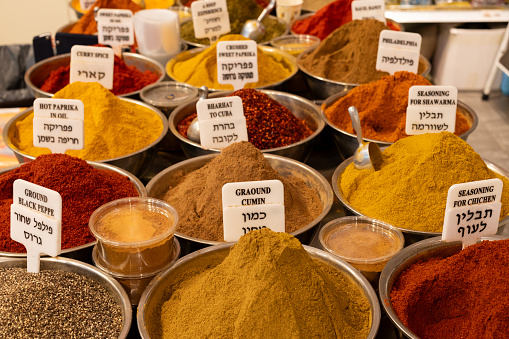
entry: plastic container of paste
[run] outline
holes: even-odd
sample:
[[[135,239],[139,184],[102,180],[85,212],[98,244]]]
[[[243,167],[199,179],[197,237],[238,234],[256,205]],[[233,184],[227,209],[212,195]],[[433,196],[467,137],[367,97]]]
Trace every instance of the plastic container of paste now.
[[[126,198],[113,201],[103,205],[93,212],[89,221],[89,225],[91,232],[98,241],[97,245],[97,254],[94,259],[99,266],[118,274],[133,276],[153,273],[163,268],[173,259],[175,248],[173,240],[174,232],[178,223],[178,214],[174,207],[158,199],[143,197],[138,198]]]
[[[372,282],[377,281],[379,274],[383,269],[386,263],[404,247],[404,238],[402,232],[393,226],[378,220],[366,217],[354,216],[335,219],[326,224],[321,230],[319,234],[319,240],[322,246],[328,251],[344,260],[359,270]]]

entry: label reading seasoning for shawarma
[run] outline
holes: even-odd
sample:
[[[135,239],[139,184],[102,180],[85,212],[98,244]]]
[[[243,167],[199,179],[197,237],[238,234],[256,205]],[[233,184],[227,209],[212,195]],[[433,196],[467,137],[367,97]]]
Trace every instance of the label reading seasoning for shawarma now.
[[[113,86],[114,54],[113,49],[106,47],[84,46],[80,45],[76,45],[71,48],[70,77],[70,84],[77,81],[86,82],[98,82],[106,88],[111,90]]]
[[[134,43],[133,20],[133,15],[132,11],[125,9],[107,9],[103,8],[98,10],[96,20],[97,18],[98,40],[99,44],[114,46],[133,45]]]
[[[254,40],[244,41],[222,41],[217,44],[217,62],[218,82],[221,84],[232,84],[235,90],[243,89],[246,83],[253,83],[258,82],[257,44]]]
[[[376,70],[388,72],[392,75],[398,71],[407,71],[417,73],[418,69],[420,51],[422,38],[420,34],[415,33],[403,32],[388,30],[383,30],[380,34],[376,66]]]
[[[476,243],[479,238],[497,233],[501,208],[501,204],[500,200],[502,195],[503,183],[499,178],[485,180],[452,185],[449,189],[447,199],[442,237],[443,241],[462,241],[463,248]]]
[[[200,143],[202,148],[207,149],[221,149],[235,142],[244,141],[248,141],[247,125],[243,110],[242,99],[237,96],[229,96],[221,98],[205,99],[199,100],[196,105],[200,135]]]
[[[13,240],[22,243],[25,247],[27,251],[27,271],[33,273],[38,273],[40,268],[40,254],[43,253],[52,256],[58,256],[61,252],[61,230],[62,200],[60,194],[57,192],[21,179],[16,179],[13,184],[13,203],[11,207],[10,223],[11,221],[10,235]]]
[[[49,148],[54,153],[63,153],[68,149],[79,150],[84,148],[84,103],[80,100],[72,99],[37,98],[34,102],[33,137],[33,146]]]
[[[80,6],[83,11],[87,11],[96,1],[97,0],[80,0]]]
[[[194,33],[196,38],[209,38],[211,44],[217,41],[218,37],[231,31],[230,21],[226,0],[206,0],[202,1],[195,1],[191,3],[192,21],[193,19]]]
[[[384,0],[356,0],[351,3],[352,16],[352,20],[375,19],[382,22],[386,25],[385,10],[385,4]]]
[[[225,184],[222,189],[223,220],[224,236],[224,241],[238,241],[239,238],[250,231],[268,228],[276,232],[285,232],[284,187],[281,181],[277,180],[265,180],[263,181],[257,181],[230,183]]]
[[[412,86],[409,90],[408,103],[406,119],[406,127],[405,132],[409,135],[414,135],[428,133],[438,133],[444,131],[448,131],[454,133],[455,129],[458,91],[456,87],[452,86]]]

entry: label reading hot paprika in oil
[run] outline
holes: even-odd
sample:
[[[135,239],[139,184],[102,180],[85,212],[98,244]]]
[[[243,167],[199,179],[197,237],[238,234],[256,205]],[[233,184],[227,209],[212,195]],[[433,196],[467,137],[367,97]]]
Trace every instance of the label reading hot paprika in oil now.
[[[454,133],[455,129],[458,91],[456,87],[452,86],[412,86],[409,91],[405,131],[407,135],[414,135],[428,133],[438,133],[443,131],[447,131]]]
[[[222,189],[223,220],[224,236],[224,241],[238,241],[239,238],[250,231],[268,228],[276,232],[285,232],[284,187],[281,181],[277,180],[264,180],[262,181],[238,182],[225,184]]]
[[[388,30],[383,30],[380,34],[376,66],[376,70],[388,72],[392,75],[398,71],[407,71],[415,73],[418,73],[418,68],[421,44],[422,39],[421,34]]]
[[[385,0],[356,0],[351,3],[352,16],[352,20],[375,19],[382,22],[386,25],[385,10]]]
[[[102,8],[98,10],[96,20],[97,18],[98,40],[99,44],[114,46],[134,45],[133,15],[132,11],[125,9],[110,9]]]
[[[230,21],[226,0],[205,0],[201,1],[195,1],[191,3],[191,9],[195,38],[209,38],[211,44],[217,41],[218,37],[231,31]]]
[[[113,86],[114,54],[112,49],[108,47],[84,46],[76,45],[71,48],[70,77],[70,84],[76,81],[87,82],[98,82],[106,88],[111,90]]]
[[[37,98],[34,102],[33,137],[33,146],[49,148],[54,153],[63,153],[68,149],[79,150],[84,148],[84,103],[80,100],[72,99]]]
[[[235,142],[244,141],[248,141],[247,125],[243,110],[242,99],[237,96],[227,96],[227,97],[199,100],[196,105],[200,135],[200,143],[202,148],[207,149],[221,149]]]
[[[496,234],[499,222],[501,208],[501,204],[500,200],[502,195],[503,183],[499,178],[484,180],[453,185],[449,188],[446,206],[443,231],[442,234],[442,240],[447,241],[462,241],[464,247],[475,244],[480,237]]]
[[[11,222],[10,235],[13,240],[22,243],[25,247],[27,251],[27,271],[33,273],[38,273],[40,269],[40,254],[44,253],[51,256],[58,256],[61,252],[61,228],[62,200],[60,194],[57,192],[21,179],[16,179],[13,184],[13,203],[11,207],[10,224]]]
[[[257,43],[252,40],[247,41],[243,40],[241,41],[222,41],[217,43],[217,62],[218,82],[221,84],[232,84],[235,90],[242,89],[246,83],[253,83],[258,82]]]

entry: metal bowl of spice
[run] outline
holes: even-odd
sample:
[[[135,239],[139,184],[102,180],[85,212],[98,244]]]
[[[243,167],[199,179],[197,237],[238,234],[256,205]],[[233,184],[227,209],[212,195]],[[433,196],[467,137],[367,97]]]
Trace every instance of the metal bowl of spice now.
[[[86,162],[95,169],[109,171],[128,178],[138,193],[140,197],[147,197],[147,191],[141,181],[132,174],[122,169],[112,165],[94,162]],[[92,254],[92,247],[98,242],[94,241],[89,241],[91,242],[68,248],[62,249],[61,256],[78,260],[85,262],[91,262]],[[26,253],[21,253],[0,251],[0,257],[17,258],[26,258]],[[71,162],[62,162],[71,168],[65,173],[72,178],[67,181],[77,180],[78,178],[73,178],[73,171],[77,169],[76,165]],[[83,227],[83,233],[86,229],[88,233],[88,221],[83,225],[74,224],[74,229],[69,229],[69,232],[78,232],[80,226]],[[18,165],[0,170],[0,177],[5,174],[22,166],[23,165]],[[82,210],[75,212],[79,214],[85,213],[92,213],[94,210],[87,210],[86,205],[82,203],[81,206]],[[44,170],[39,170],[38,172],[45,175],[50,180],[50,174],[42,172]],[[75,188],[69,184],[67,189],[72,193]],[[82,238],[79,236],[75,236],[73,242],[78,241]],[[66,207],[71,206],[68,201]],[[95,199],[92,195],[90,198]],[[98,189],[99,187],[94,188]]]
[[[124,94],[116,94],[121,97],[130,97],[137,98],[144,86],[162,81],[165,76],[165,71],[163,66],[155,60],[139,54],[126,52],[122,54],[123,63],[131,68],[122,68],[122,76],[131,81],[134,77],[136,80],[132,84],[123,85],[119,83],[119,91]],[[36,98],[51,98],[56,91],[50,92],[40,89],[51,76],[54,84],[61,84],[62,87],[69,83],[70,52],[48,58],[38,62],[28,69],[24,76],[24,80],[28,87],[32,89],[35,93]],[[150,79],[146,74],[147,71],[151,72]],[[140,72],[133,71],[132,66],[133,67]],[[56,86],[47,84],[51,87]],[[51,75],[52,71],[56,73]]]
[[[503,307],[498,305],[500,292],[509,282],[498,277],[494,285],[489,279],[494,279],[493,272],[505,272],[507,265],[498,259],[506,257],[507,245],[500,247],[507,237],[495,236],[482,237],[478,243],[462,250],[461,242],[445,242],[438,237],[423,240],[405,248],[388,262],[381,274],[379,282],[379,291],[383,306],[392,323],[408,338],[417,339],[424,337],[456,338],[465,337],[465,329],[471,337],[504,337],[507,333],[507,328],[496,335],[497,326],[490,326],[490,323],[500,322],[500,313],[493,311],[497,307],[507,310],[507,303]],[[482,315],[483,310],[489,309],[488,313]],[[399,281],[403,273],[405,281]],[[410,329],[414,327],[420,336]],[[483,291],[471,294],[470,291]]]
[[[313,74],[304,67],[301,62],[302,58],[311,53],[317,48],[305,51],[297,56],[297,65],[300,71],[304,72],[304,77],[314,98],[324,100],[332,96],[342,92],[346,92],[355,87],[359,86],[361,84],[350,83],[331,80]],[[420,54],[419,63],[419,75],[425,77],[431,72],[431,64],[427,58]]]
[[[57,338],[82,337],[104,337],[127,338],[131,326],[132,316],[132,311],[127,294],[116,280],[90,265],[75,260],[59,257],[54,258],[41,258],[39,273],[27,273],[26,268],[27,264],[26,259],[8,259],[0,261],[0,273],[2,301],[0,307],[3,320],[0,331],[4,337],[53,337]]]
[[[318,107],[310,101],[299,96],[283,92],[271,90],[260,90],[258,91],[268,96],[260,96],[260,99],[244,101],[243,105],[253,106],[251,114],[255,115],[257,111],[255,106],[259,106],[261,112],[263,112],[263,116],[271,117],[271,121],[277,121],[278,125],[274,125],[269,129],[260,129],[258,121],[262,119],[256,119],[251,126],[248,122],[248,135],[253,135],[251,139],[261,140],[260,144],[254,144],[264,153],[275,154],[304,162],[310,154],[315,139],[326,125],[321,118]],[[196,115],[196,106],[197,98],[190,103],[177,107],[170,115],[168,122],[170,131],[178,140],[183,151],[187,157],[194,157],[202,155],[218,153],[220,149],[203,149],[199,143],[190,140],[179,131],[179,126],[192,115]],[[285,107],[297,118],[304,121],[312,132],[309,136],[288,145],[274,148],[262,149],[265,144],[273,143],[282,137],[278,131],[288,129],[298,130],[292,121],[281,120],[283,115],[280,109],[275,107],[270,101],[270,98]],[[208,98],[226,97],[234,92],[230,91],[228,92],[214,93]],[[187,135],[187,126],[184,131]]]
[[[360,212],[348,202],[341,188],[341,179],[343,174],[348,166],[353,163],[353,156],[352,156],[341,163],[334,172],[332,178],[332,187],[335,194],[343,205],[353,214],[366,217],[370,217]],[[412,244],[418,241],[432,237],[440,236],[442,232],[434,232],[420,231],[407,227],[407,228],[395,226],[404,233],[406,242],[408,244]],[[482,159],[488,168],[490,170],[496,174],[503,177],[509,178],[509,172],[495,164],[485,159]],[[509,215],[499,221],[499,230],[509,222]],[[437,175],[441,175],[439,172]]]
[[[337,148],[344,159],[354,155],[356,150],[359,146],[356,135],[345,131],[333,123],[331,121],[325,112],[339,100],[349,93],[349,90],[333,95],[323,102],[320,112],[321,117],[332,132]],[[466,124],[470,127],[458,137],[466,141],[469,135],[477,128],[478,122],[478,117],[475,111],[471,107],[459,100],[457,102],[457,120],[459,115],[466,120]],[[365,128],[362,129],[364,142],[373,142],[378,144],[380,148],[387,147],[395,143],[377,140],[370,138],[365,138]],[[385,128],[383,126],[383,122],[381,122],[376,132],[381,133],[386,131],[390,132],[389,127]],[[394,116],[391,123],[387,126],[393,126],[393,121],[398,118]],[[360,115],[362,113],[359,109]],[[406,120],[406,114],[404,116]]]
[[[290,234],[296,237],[303,243],[309,244],[314,234],[314,229],[329,212],[333,201],[333,194],[328,181],[318,172],[312,168],[300,162],[287,158],[275,155],[264,153],[263,155],[271,167],[276,170],[279,175],[285,178],[294,178],[299,179],[318,196],[322,208],[317,215],[311,222],[295,231]],[[211,154],[193,158],[183,161],[171,166],[157,174],[147,185],[148,196],[157,198],[163,200],[169,189],[175,187],[184,180],[185,176],[204,167],[206,165],[220,154]],[[179,239],[183,255],[208,246],[221,244],[221,241],[206,240],[184,234],[177,228],[175,234]],[[220,176],[220,173],[210,173],[211,176],[215,175]],[[179,218],[182,220],[183,213],[179,212]],[[189,206],[193,203],[189,202]]]
[[[286,280],[288,275],[273,273],[256,275],[256,268],[262,270],[271,265],[253,265],[253,261],[261,261],[275,256],[275,254],[262,254],[255,256],[255,252],[243,251],[243,247],[238,247],[238,251],[234,253],[238,244],[227,243],[199,250],[180,259],[168,270],[158,275],[149,285],[142,296],[138,309],[137,317],[138,329],[143,339],[151,339],[162,338],[165,325],[162,316],[165,312],[165,304],[176,290],[180,290],[184,283],[192,285],[194,277],[203,272],[211,273],[221,263],[223,271],[231,270],[231,277],[239,276],[238,270],[243,275],[254,275],[253,279],[247,279],[257,286],[285,286],[282,291],[277,287],[271,289],[270,293],[260,298],[258,287],[244,288],[235,291],[242,294],[250,304],[245,309],[244,315],[235,314],[234,317],[248,317],[234,328],[244,332],[239,337],[280,337],[273,332],[274,327],[289,326],[282,331],[290,331],[290,326],[295,336],[300,336],[294,330],[294,326],[302,326],[309,329],[310,323],[306,317],[323,317],[313,329],[315,337],[327,337],[332,334],[323,330],[331,325],[327,312],[333,312],[316,305],[309,307],[308,302],[319,303],[326,298],[322,295],[339,292],[345,294],[337,300],[351,304],[342,306],[343,317],[352,317],[358,328],[362,330],[366,338],[375,338],[379,327],[381,314],[378,298],[368,281],[355,269],[347,263],[324,251],[308,246],[298,250],[298,255],[294,249],[280,252],[287,255],[295,253],[292,260],[284,260],[273,259],[272,264],[279,264],[273,270],[299,271],[303,274],[292,274],[298,278]],[[299,265],[299,262],[307,260],[299,254],[302,250],[306,251],[310,258],[333,276],[332,280],[339,283],[313,300],[308,294],[316,292],[317,286],[308,289],[310,282],[307,277],[309,265]],[[274,319],[288,319],[289,315],[285,308],[292,303],[300,321],[296,324],[273,324]],[[263,312],[265,330],[256,326],[247,330],[242,324],[250,323],[247,319],[258,312]],[[271,299],[277,297],[277,293],[283,293],[283,299],[296,290],[300,295],[288,303],[282,302],[281,309],[275,310]],[[339,325],[340,330],[335,331],[335,336],[342,338],[360,337],[348,324]],[[232,266],[232,260],[224,260],[227,256],[234,259],[239,253],[243,256],[237,260],[250,262],[242,267]],[[227,288],[236,282],[234,278],[222,280]],[[223,336],[233,330],[234,325],[228,329],[221,328]],[[238,307],[238,303],[223,305],[229,309]],[[228,298],[222,293],[217,293],[214,298]],[[205,323],[215,320],[201,318],[197,320]],[[260,252],[273,247],[270,246],[260,246]],[[208,288],[214,288],[213,284],[204,284]],[[217,308],[209,308],[210,312],[217,312]],[[313,314],[306,313],[311,307]],[[327,280],[321,280],[320,287]],[[274,317],[267,314],[275,312]],[[292,291],[284,292],[284,288]],[[370,307],[359,307],[365,305]]]
[[[164,114],[156,108],[143,102],[126,98],[120,98],[118,99],[133,104],[137,107],[152,111],[157,116],[153,119],[160,119],[162,126],[162,132],[152,143],[132,153],[110,159],[98,160],[93,160],[96,162],[109,164],[118,167],[139,177],[140,177],[146,169],[152,162],[157,152],[159,143],[165,136],[168,130],[168,121]],[[21,164],[35,159],[35,156],[30,155],[23,152],[15,144],[12,140],[19,140],[19,131],[17,125],[28,117],[33,113],[33,107],[30,107],[11,118],[6,124],[3,130],[3,139],[5,143],[14,153],[17,159]],[[110,130],[109,138],[118,137],[118,142],[113,144],[120,149],[123,149],[122,142],[125,138],[130,136],[120,135],[116,136],[112,135]],[[85,129],[85,136],[88,130]],[[97,133],[95,130],[90,133]],[[140,131],[142,136],[144,131]],[[140,111],[140,114],[145,112]]]

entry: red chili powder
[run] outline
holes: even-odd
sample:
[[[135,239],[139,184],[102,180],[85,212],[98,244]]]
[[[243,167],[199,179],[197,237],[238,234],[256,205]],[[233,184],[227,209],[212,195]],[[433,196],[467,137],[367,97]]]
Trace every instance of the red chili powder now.
[[[456,339],[499,338],[509,338],[509,255],[509,240],[485,241],[467,248],[447,258],[436,258],[423,262],[418,262],[406,270],[398,277],[390,294],[391,302],[399,318],[411,331],[422,339],[441,338]]]
[[[306,138],[313,133],[304,120],[297,118],[290,110],[267,95],[253,89],[242,89],[232,93],[228,96],[239,96],[242,100],[248,133],[248,141],[259,149],[270,149],[285,146],[297,142]],[[187,131],[190,124],[197,115],[197,113],[193,113],[177,123],[177,129],[181,135],[187,138]]]
[[[39,156],[34,160],[0,176],[0,251],[6,252],[25,253],[25,246],[10,239],[10,206],[13,202],[13,182],[17,179],[22,179],[59,192],[62,198],[62,249],[79,246],[95,241],[88,228],[89,217],[98,207],[110,201],[126,197],[138,196],[138,192],[129,178],[112,171],[96,169],[83,160],[63,154],[50,154]]]
[[[115,54],[114,63],[114,76],[112,93],[116,95],[121,95],[139,90],[146,86],[155,82],[158,80],[159,76],[153,72],[148,70],[142,72],[134,66],[129,66],[119,57]],[[40,87],[41,90],[51,93],[55,93],[69,84],[70,70],[70,65],[66,66],[63,66],[51,72],[49,76]]]

